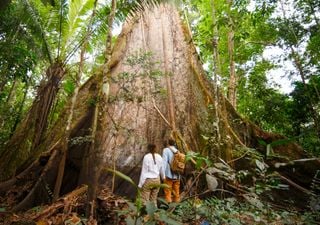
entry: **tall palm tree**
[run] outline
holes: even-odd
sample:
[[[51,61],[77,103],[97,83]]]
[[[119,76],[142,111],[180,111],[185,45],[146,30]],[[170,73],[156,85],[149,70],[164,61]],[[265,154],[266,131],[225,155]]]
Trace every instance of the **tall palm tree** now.
[[[66,68],[67,62],[78,52],[79,48],[83,43],[86,31],[88,12],[93,6],[94,0],[74,0],[72,1],[64,0],[57,2],[55,6],[49,5],[45,5],[39,0],[21,0],[25,7],[25,12],[29,15],[30,23],[37,27],[37,32],[34,37],[41,39],[46,56],[47,66],[43,80],[41,81],[34,101],[26,117],[17,128],[15,132],[7,144],[4,150],[0,156],[1,160],[0,167],[0,180],[6,179],[15,174],[16,169],[20,167],[36,150],[47,128],[48,122],[48,117],[57,95],[62,80],[67,71]]]

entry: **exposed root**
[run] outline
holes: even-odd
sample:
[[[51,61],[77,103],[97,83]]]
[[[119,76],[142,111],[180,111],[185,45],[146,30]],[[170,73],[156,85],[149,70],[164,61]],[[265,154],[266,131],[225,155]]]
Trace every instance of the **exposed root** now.
[[[33,168],[38,166],[40,164],[39,160],[40,159],[36,160],[32,163],[31,163],[29,167],[28,167],[19,174],[16,176],[6,181],[0,183],[0,193],[8,191],[9,189],[19,181],[23,179],[31,172]],[[43,157],[48,157],[50,156],[52,152],[60,142],[60,140],[58,140],[49,150],[41,154],[40,158]]]
[[[117,211],[128,207],[127,201],[118,196],[113,195],[109,189],[104,189],[99,192],[97,199],[98,207],[97,216],[86,219],[82,217],[86,209],[85,209],[86,198],[88,187],[86,186],[81,186],[50,204],[36,207],[25,212],[16,213],[10,212],[0,213],[0,224],[8,225],[19,224],[86,224],[90,225],[105,224],[122,224],[119,222],[125,219],[118,216]]]
[[[32,207],[32,205],[36,196],[37,190],[43,185],[43,181],[48,172],[51,168],[58,154],[57,155],[58,151],[56,149],[51,155],[48,162],[47,163],[40,176],[36,184],[35,185],[29,193],[24,199],[24,200],[19,203],[18,205],[13,208],[13,211],[19,211],[27,208]]]

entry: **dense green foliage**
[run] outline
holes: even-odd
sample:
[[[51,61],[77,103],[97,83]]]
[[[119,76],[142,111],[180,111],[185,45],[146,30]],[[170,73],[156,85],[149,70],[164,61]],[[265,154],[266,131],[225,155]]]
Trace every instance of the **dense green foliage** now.
[[[244,116],[251,120],[264,129],[268,131],[280,133],[291,138],[296,138],[305,149],[316,155],[320,155],[319,126],[320,105],[319,86],[319,54],[317,48],[320,39],[319,26],[319,21],[316,16],[319,11],[319,4],[315,1],[258,1],[232,1],[231,12],[225,0],[203,0],[201,1],[187,1],[188,17],[191,24],[195,42],[198,47],[203,62],[206,66],[208,74],[226,91],[230,68],[228,63],[229,57],[228,48],[227,28],[231,20],[234,33],[234,58],[236,66],[237,84],[237,110]],[[279,76],[284,76],[287,83],[291,83],[293,91],[289,93],[283,93],[279,88],[281,84],[273,83],[269,80],[281,80]],[[264,55],[271,50],[275,52],[272,57]],[[215,47],[218,51],[219,61],[214,54]],[[280,71],[284,71],[284,75],[271,71]],[[290,64],[292,68],[285,66]]]
[[[212,169],[218,172],[213,175],[219,182],[220,186],[228,187],[227,183],[231,181],[237,183],[237,192],[228,191],[228,188],[222,189],[216,189],[212,192],[208,191],[192,193],[181,202],[177,203],[167,203],[162,197],[158,198],[158,208],[151,202],[147,203],[145,207],[141,205],[140,195],[138,193],[135,204],[128,200],[126,208],[118,212],[118,216],[125,220],[127,224],[156,224],[160,221],[173,225],[190,224],[230,224],[234,225],[249,224],[316,224],[320,217],[319,211],[302,212],[296,211],[294,207],[285,207],[283,202],[279,205],[269,202],[275,199],[271,197],[268,202],[266,195],[262,193],[267,193],[273,190],[288,190],[288,185],[282,183],[275,173],[270,171],[263,160],[264,157],[252,149],[245,149],[250,156],[248,163],[253,164],[252,171],[235,171],[225,163],[214,163],[206,157],[197,154],[189,153],[187,156],[187,160],[193,159],[199,167],[197,166],[193,176],[198,181],[193,183],[195,186],[207,183],[209,188],[209,182],[207,178],[205,182],[203,178],[210,174]],[[109,170],[135,187],[139,193],[138,187],[130,178],[118,171]],[[246,177],[251,177],[255,182],[248,185],[243,182]],[[166,188],[163,183],[159,188]],[[197,192],[202,189],[196,188]]]
[[[24,5],[13,5],[11,4],[4,9],[0,14],[0,75],[0,115],[1,124],[0,137],[0,143],[5,142],[12,134],[12,133],[21,119],[26,105],[30,104],[27,98],[28,92],[32,92],[34,89],[33,87],[38,76],[36,69],[37,65],[41,64],[41,58],[43,57],[43,53],[35,31],[35,26],[29,23],[29,18],[24,14]]]

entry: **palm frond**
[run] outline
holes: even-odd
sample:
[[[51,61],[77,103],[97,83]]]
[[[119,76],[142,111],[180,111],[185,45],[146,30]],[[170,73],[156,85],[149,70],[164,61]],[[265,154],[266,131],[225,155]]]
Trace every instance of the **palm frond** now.
[[[64,55],[72,49],[74,49],[75,43],[79,36],[81,40],[86,33],[86,29],[82,29],[88,27],[90,22],[89,16],[90,18],[91,14],[90,13],[93,8],[94,2],[96,1],[92,0],[74,0],[69,2],[67,15],[66,16],[66,22],[63,27],[62,36],[63,37],[62,46],[64,46]]]
[[[149,8],[152,8],[157,6],[162,3],[171,3],[175,4],[178,2],[174,0],[137,0],[139,1],[134,1],[129,5],[128,10],[126,16],[128,19],[137,15]],[[120,4],[128,4],[128,1],[126,0],[124,1],[120,1]],[[119,7],[121,7],[120,5]]]
[[[49,43],[48,44],[47,34],[46,30],[44,28],[42,18],[44,17],[41,17],[39,12],[42,11],[46,11],[47,9],[39,4],[34,3],[30,3],[29,0],[23,0],[22,3],[24,6],[26,10],[26,14],[27,14],[30,21],[28,22],[32,23],[34,28],[40,33],[41,41],[42,42],[44,47],[44,51],[47,56],[49,61],[52,65],[53,62],[53,59],[52,54]]]
[[[80,47],[86,41],[87,41],[90,36],[92,36],[94,24],[94,19],[96,14],[96,10],[97,0],[88,0],[86,4],[84,4],[81,11],[83,11],[78,15],[84,15],[81,17],[86,18],[79,21],[78,26],[76,29],[77,31],[77,35],[73,37],[72,41],[70,43],[68,47],[67,45],[67,49],[69,49],[68,54],[65,59],[66,63],[72,56]],[[92,9],[91,13],[89,13],[91,8]]]
[[[58,38],[57,57],[60,58],[61,58],[62,46],[64,46],[64,44],[62,42],[63,33],[63,29],[64,25],[62,24],[66,24],[66,19],[64,15],[65,15],[68,8],[68,0],[60,0],[59,9],[59,13],[57,14],[59,18],[58,27],[57,26],[58,34]]]

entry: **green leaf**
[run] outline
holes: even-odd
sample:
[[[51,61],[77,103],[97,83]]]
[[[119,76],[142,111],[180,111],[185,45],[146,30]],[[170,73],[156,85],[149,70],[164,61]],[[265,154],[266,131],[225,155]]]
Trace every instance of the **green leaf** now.
[[[155,206],[153,202],[147,202],[146,206],[146,210],[148,215],[153,216],[156,211],[157,211],[157,207]]]
[[[64,91],[69,95],[71,95],[74,91],[75,87],[74,83],[70,80],[66,80],[66,82],[64,84]]]
[[[130,217],[132,216],[128,216],[126,219],[126,224],[131,225],[136,225],[136,223],[134,219],[132,218]]]
[[[205,140],[209,140],[209,137],[205,136],[206,135],[201,135],[201,137]]]
[[[136,214],[137,213],[137,209],[136,205],[131,202],[127,202],[127,203],[129,207],[129,209],[130,211],[135,213]]]
[[[261,172],[263,172],[266,168],[264,163],[256,159],[255,161],[256,165]]]
[[[283,139],[272,142],[270,145],[273,147],[281,145],[285,145],[295,141],[296,138],[294,136],[293,138]]]
[[[161,213],[159,216],[161,221],[162,221],[168,224],[173,225],[182,225],[182,223],[180,223],[180,222],[173,219],[168,216],[169,215],[165,213]]]
[[[171,187],[166,184],[162,183],[163,184],[152,184],[148,186],[151,188],[162,188],[162,189],[166,188],[170,188]]]
[[[119,171],[111,169],[107,169],[107,171],[114,173],[114,174],[123,179],[127,181],[135,187],[138,188],[138,187],[132,179],[128,176],[124,174]]]
[[[268,145],[267,144],[264,140],[260,139],[258,139],[258,143],[264,146]]]

